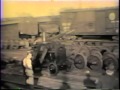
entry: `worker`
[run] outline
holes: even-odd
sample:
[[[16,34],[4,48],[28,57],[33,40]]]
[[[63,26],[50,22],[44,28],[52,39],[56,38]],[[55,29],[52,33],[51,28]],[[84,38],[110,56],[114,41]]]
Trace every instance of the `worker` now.
[[[104,73],[105,74],[101,76],[96,83],[97,85],[96,89],[97,88],[106,89],[118,89],[119,85],[118,86],[119,82],[117,78],[117,77],[114,76],[115,70],[113,64],[112,64],[108,66],[110,67],[108,68],[107,69]]]
[[[29,50],[27,55],[23,60],[23,65],[25,68],[25,73],[28,77],[28,80],[27,78],[26,83],[30,85],[34,85],[34,77],[33,73],[32,60],[32,55],[31,50],[30,52]]]
[[[95,81],[90,74],[90,71],[87,70],[85,73],[86,73],[86,77],[83,81],[84,84],[86,88],[86,90],[93,89],[97,88],[96,87]]]

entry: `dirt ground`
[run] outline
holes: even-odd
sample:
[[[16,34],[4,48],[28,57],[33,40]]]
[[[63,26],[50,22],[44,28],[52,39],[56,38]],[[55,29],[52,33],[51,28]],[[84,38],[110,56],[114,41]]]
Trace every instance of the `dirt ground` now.
[[[99,79],[100,76],[102,76],[103,70],[99,71],[95,71],[88,69],[90,68],[80,69],[82,70],[77,69],[73,66],[72,70],[70,72],[60,71],[59,72],[56,76],[49,75],[51,74],[49,73],[48,69],[43,69],[42,72],[43,75],[42,76],[38,76],[38,78],[37,85],[38,85],[49,88],[53,89],[57,89],[61,88],[61,89],[65,88],[63,89],[68,88],[70,90],[77,90],[86,88],[84,84],[84,79],[85,81],[86,76],[85,72],[88,70],[90,71],[91,79],[94,81],[98,79]],[[2,57],[4,56],[6,58],[14,58],[14,59],[19,61],[23,60],[23,59],[26,55],[28,50],[22,49],[20,50],[3,50],[1,51]],[[20,70],[19,70],[21,68],[17,67],[16,68],[16,69],[12,68],[14,69],[11,69],[11,73],[12,72],[15,73],[16,71],[22,71]],[[8,71],[9,73],[10,71],[9,71],[10,69],[6,69],[6,70],[1,71],[4,72],[4,77]],[[20,80],[19,78],[17,79],[14,78],[14,76],[10,76],[13,77],[8,80],[11,80],[12,78],[16,79],[14,80],[19,82]],[[118,71],[116,75],[117,76],[115,76],[118,81]],[[90,85],[94,87],[94,85],[92,84]],[[19,69],[18,70],[17,69],[17,68]],[[25,83],[25,80],[24,81]]]

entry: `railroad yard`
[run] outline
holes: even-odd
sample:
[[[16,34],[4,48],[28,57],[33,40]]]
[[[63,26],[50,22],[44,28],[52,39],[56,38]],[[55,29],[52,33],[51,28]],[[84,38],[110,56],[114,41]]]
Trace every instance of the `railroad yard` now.
[[[60,72],[56,75],[50,75],[49,71],[47,70],[49,69],[43,69],[42,74],[41,76],[39,73],[34,76],[36,78],[35,81],[36,82],[34,88],[35,90],[39,88],[40,89],[51,90],[55,89],[56,90],[56,89],[60,90],[62,89],[75,90],[84,89],[88,88],[84,85],[84,81],[86,78],[86,71],[90,70],[91,80],[95,81],[99,79],[103,74],[101,73],[105,72],[103,70],[97,71],[92,70],[88,68],[82,69],[80,70],[76,68],[73,66],[71,71],[69,72],[62,71]],[[19,88],[28,90],[32,87],[27,86],[25,82],[26,79],[24,75],[23,74],[23,68],[21,64],[16,65],[12,64],[9,64],[6,68],[6,69],[1,70],[1,80],[4,82],[5,80],[5,83],[3,85],[3,87],[8,86],[6,87]],[[16,59],[14,60],[19,60],[17,61],[21,62],[27,53],[28,50],[26,49],[23,49],[19,50],[2,50],[1,54],[2,52],[3,56],[4,54],[10,58],[10,57]],[[119,80],[119,74],[117,71],[115,74],[116,81],[118,82]],[[88,86],[92,87],[90,88],[95,88],[96,86],[92,83],[88,83]]]
[[[59,12],[59,15],[55,15],[39,17],[26,17],[8,18],[2,19],[1,30],[1,75],[2,89],[12,89],[35,90],[78,90],[83,89],[87,90],[92,89],[111,89],[109,90],[115,89],[119,89],[119,23],[118,7],[107,7],[105,8],[95,8],[81,9],[83,8],[75,9],[66,9]]]

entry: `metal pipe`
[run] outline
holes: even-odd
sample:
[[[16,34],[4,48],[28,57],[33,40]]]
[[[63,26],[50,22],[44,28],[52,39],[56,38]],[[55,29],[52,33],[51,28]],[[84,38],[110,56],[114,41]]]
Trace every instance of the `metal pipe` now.
[[[45,34],[47,33],[43,32],[42,34],[43,42],[44,44],[46,41],[46,35]]]

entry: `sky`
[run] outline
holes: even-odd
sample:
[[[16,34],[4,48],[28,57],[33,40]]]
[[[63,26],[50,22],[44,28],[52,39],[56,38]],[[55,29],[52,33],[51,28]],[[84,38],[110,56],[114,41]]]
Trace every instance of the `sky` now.
[[[3,18],[10,18],[15,17],[28,16],[37,17],[44,16],[59,15],[59,12],[65,9],[69,9],[70,8],[74,9],[87,8],[98,8],[109,7],[113,7],[118,6],[118,1],[120,0],[2,0],[2,14]]]

